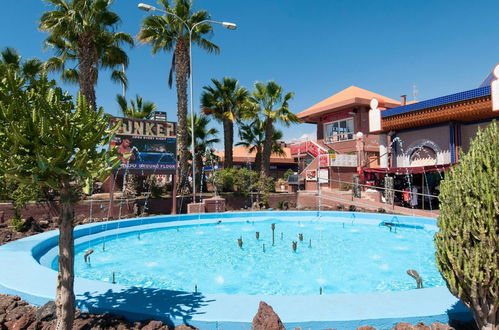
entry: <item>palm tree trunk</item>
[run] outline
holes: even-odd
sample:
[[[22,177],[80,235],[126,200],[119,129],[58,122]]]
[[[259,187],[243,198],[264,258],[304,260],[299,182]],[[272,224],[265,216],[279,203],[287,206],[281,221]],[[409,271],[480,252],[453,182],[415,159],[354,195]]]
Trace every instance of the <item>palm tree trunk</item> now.
[[[267,118],[265,122],[265,138],[263,146],[263,153],[262,166],[261,171],[262,175],[269,176],[270,163],[270,159],[272,150],[273,127],[273,123],[271,119]]]
[[[178,165],[180,169],[178,179],[178,188],[181,193],[188,185],[189,167],[188,163],[189,159],[189,153],[188,149],[189,143],[188,139],[187,116],[187,77],[189,70],[189,50],[187,42],[184,38],[178,38],[175,49],[175,68],[176,72],[175,77],[176,81],[177,97],[178,102],[177,107],[178,126],[177,131],[177,146],[179,153],[179,163]]]
[[[58,261],[59,267],[56,294],[56,313],[57,317],[56,330],[68,330],[72,328],[75,313],[74,306],[75,297],[73,288],[74,282],[74,248],[73,225],[74,211],[70,188],[64,188],[61,193],[61,205],[59,221],[59,259]]]
[[[88,104],[92,106],[95,111],[97,109],[96,102],[96,97],[94,87],[96,82],[97,72],[97,54],[92,35],[88,34],[83,34],[78,38],[79,49],[78,53],[79,85],[81,94],[84,96]]]
[[[202,180],[201,174],[202,176],[203,158],[203,157],[201,153],[197,152],[196,157],[196,186],[197,192],[202,193],[201,188],[202,184],[201,180]]]
[[[253,169],[258,173],[262,172],[261,171],[262,161],[262,146],[256,146],[256,152],[254,164],[255,168]]]
[[[233,127],[233,123],[230,119],[226,118],[225,117],[223,121],[224,137],[224,159],[223,168],[232,168],[233,166],[233,142],[234,136]]]

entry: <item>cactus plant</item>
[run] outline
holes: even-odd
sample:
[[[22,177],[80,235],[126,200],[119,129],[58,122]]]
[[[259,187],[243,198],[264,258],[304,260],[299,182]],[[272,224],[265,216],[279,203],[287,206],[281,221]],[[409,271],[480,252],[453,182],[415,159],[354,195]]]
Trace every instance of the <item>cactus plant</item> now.
[[[484,130],[479,130],[476,137],[472,142],[469,152],[462,155],[459,164],[455,166],[441,184],[441,192],[440,196],[441,206],[440,216],[438,221],[439,231],[435,237],[437,265],[447,284],[450,291],[472,310],[476,323],[480,329],[498,329],[499,315],[499,198],[499,125],[494,121]]]

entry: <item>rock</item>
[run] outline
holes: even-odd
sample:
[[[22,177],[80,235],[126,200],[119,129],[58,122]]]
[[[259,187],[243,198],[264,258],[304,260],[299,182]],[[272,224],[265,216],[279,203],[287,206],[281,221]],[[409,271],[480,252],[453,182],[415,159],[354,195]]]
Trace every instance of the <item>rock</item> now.
[[[174,330],[198,330],[198,328],[188,325],[182,324],[183,325],[179,325],[174,328]]]
[[[402,322],[398,322],[393,329],[394,330],[428,330],[431,329],[422,322],[419,322],[418,324],[414,326],[408,323]]]
[[[429,327],[430,330],[454,330],[454,328],[448,325],[440,323],[441,322],[433,322]]]
[[[33,314],[26,314],[15,320],[13,320],[9,322],[5,322],[5,327],[10,330],[22,330],[27,329],[29,325],[33,322],[32,315]]]
[[[38,309],[35,314],[35,319],[38,321],[48,321],[56,318],[56,306],[54,301],[49,301]]]
[[[377,329],[371,326],[362,326],[360,327],[359,327],[355,330],[375,330]]]
[[[163,324],[162,322],[152,320],[154,321],[151,321],[146,325],[141,329],[143,330],[168,330],[168,327]]]
[[[252,324],[254,330],[286,330],[278,315],[276,314],[271,306],[262,301],[259,303],[259,308],[254,318]]]

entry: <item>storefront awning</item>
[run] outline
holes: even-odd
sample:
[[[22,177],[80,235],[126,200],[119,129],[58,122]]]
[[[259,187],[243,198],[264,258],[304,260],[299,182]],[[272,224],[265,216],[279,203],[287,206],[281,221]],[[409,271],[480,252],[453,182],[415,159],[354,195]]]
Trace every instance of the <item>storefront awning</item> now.
[[[410,174],[419,174],[433,172],[438,172],[447,171],[455,164],[445,164],[441,165],[433,165],[414,167],[406,167],[384,168],[362,168],[363,172],[368,173],[393,174],[399,175]]]

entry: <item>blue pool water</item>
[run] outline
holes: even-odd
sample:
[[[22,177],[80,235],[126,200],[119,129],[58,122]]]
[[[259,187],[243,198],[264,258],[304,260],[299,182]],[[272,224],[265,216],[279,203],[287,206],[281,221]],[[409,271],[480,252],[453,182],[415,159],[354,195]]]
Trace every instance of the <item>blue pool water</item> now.
[[[170,227],[140,232],[140,238],[138,232],[107,236],[103,252],[103,239],[76,246],[75,270],[78,277],[110,282],[114,271],[117,284],[177,290],[194,291],[196,286],[199,291],[206,293],[288,295],[301,295],[318,294],[321,286],[324,294],[396,291],[414,289],[416,285],[414,280],[405,273],[409,269],[416,269],[422,277],[424,287],[436,287],[445,285],[435,265],[433,238],[435,232],[424,227],[401,226],[390,230],[379,222],[363,223],[362,219],[330,217],[324,217],[319,220],[315,218],[304,218],[300,221],[281,221],[269,218],[263,221],[224,222],[217,224]],[[90,265],[84,263],[83,254],[89,249],[94,249]],[[272,245],[271,223],[276,223],[274,247]],[[237,239],[243,237],[243,248],[238,248]],[[292,251],[292,241],[297,241],[297,252]],[[303,242],[298,241],[299,233],[303,233]],[[257,231],[261,234],[258,241],[254,235]],[[51,267],[57,269],[57,258]]]

